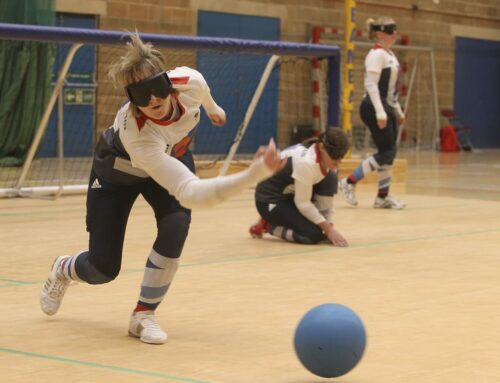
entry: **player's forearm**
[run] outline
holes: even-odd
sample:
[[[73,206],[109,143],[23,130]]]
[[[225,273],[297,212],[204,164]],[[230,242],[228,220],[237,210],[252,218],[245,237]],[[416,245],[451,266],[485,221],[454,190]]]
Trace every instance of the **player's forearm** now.
[[[333,197],[331,196],[315,195],[314,202],[314,204],[320,213],[327,221],[332,222],[333,222],[334,207],[333,206]]]
[[[295,200],[297,208],[302,215],[312,222],[316,224],[325,220],[325,219],[314,205],[309,201],[305,201],[297,203]]]
[[[323,221],[319,223],[318,224],[318,225],[324,233],[328,236],[328,235],[332,230],[333,232],[333,224],[330,222],[326,220]]]
[[[311,202],[312,192],[311,180],[301,179],[295,179],[294,185],[295,189],[294,202],[297,208],[302,215],[312,222],[316,224],[324,220],[324,217],[320,213],[316,206]]]
[[[395,109],[396,114],[401,118],[402,117],[404,117],[404,113],[399,102],[396,102]]]
[[[227,176],[221,176],[209,179],[200,179],[193,174],[181,163],[174,159],[181,166],[168,166],[168,168],[161,166],[148,169],[147,172],[161,185],[177,198],[182,205],[187,208],[197,208],[210,207],[225,200],[230,197],[255,184],[270,176],[273,172],[265,164],[262,159],[257,160],[248,168],[244,171]]]
[[[365,88],[372,103],[376,112],[377,119],[387,119],[387,115],[383,107],[378,86],[378,81],[380,77],[380,74],[373,72],[367,72],[365,78]]]
[[[206,103],[202,104],[206,112],[209,116],[212,115],[216,115],[225,120],[226,120],[226,115],[224,110],[217,104],[212,100],[214,102],[208,103]]]
[[[203,107],[209,116],[210,115],[215,114],[219,116],[225,120],[226,119],[226,115],[224,110],[216,103],[211,94],[209,87],[205,83],[205,88],[203,89],[203,93],[201,102]]]

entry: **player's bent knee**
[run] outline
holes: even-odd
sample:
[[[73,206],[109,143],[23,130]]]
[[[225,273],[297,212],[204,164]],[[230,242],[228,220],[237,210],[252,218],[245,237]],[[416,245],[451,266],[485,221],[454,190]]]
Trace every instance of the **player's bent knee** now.
[[[168,232],[174,234],[178,236],[187,236],[191,220],[191,218],[189,214],[185,212],[178,212],[167,215],[160,220],[158,224],[158,228],[159,232]]]
[[[87,283],[92,284],[103,284],[108,283],[112,281],[117,277],[118,273],[113,273],[113,275],[109,276],[100,272],[96,270],[95,272],[89,275],[87,279]]]
[[[394,149],[389,149],[379,154],[377,159],[376,157],[376,159],[380,166],[381,165],[392,165],[394,161],[396,154],[396,150]]]
[[[311,243],[313,244],[317,244],[321,242],[325,237],[324,236],[322,232],[320,235],[316,235],[311,238]]]
[[[299,243],[306,244],[316,244],[320,242],[323,238],[324,236],[322,232],[323,231],[318,230],[318,231],[311,232],[304,234],[300,235],[296,234],[295,237],[295,241]]]
[[[158,234],[153,247],[161,255],[171,258],[178,258],[181,254],[183,246],[188,234],[191,220],[191,218],[189,214],[185,212],[176,212],[163,217],[158,223]]]
[[[103,284],[108,283],[115,279],[118,275],[120,270],[119,266],[115,267],[111,267],[107,269],[103,266],[96,266],[90,262],[89,257],[90,259],[89,253],[87,253],[79,256],[76,261],[76,271],[79,278],[90,284]]]

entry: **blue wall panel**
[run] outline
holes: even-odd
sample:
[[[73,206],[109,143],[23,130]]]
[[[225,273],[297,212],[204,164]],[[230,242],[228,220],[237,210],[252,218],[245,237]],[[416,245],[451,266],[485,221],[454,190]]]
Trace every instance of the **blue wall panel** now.
[[[226,153],[242,121],[248,106],[270,56],[266,55],[232,54],[222,54],[211,52],[198,52],[197,59],[197,68],[205,77],[211,89],[212,94],[217,103],[226,111],[228,122],[225,127],[212,127],[205,115],[202,119],[195,140],[195,153]],[[279,40],[280,34],[279,19],[272,18],[200,11],[198,17],[198,36],[227,37],[261,40]],[[276,138],[277,124],[278,98],[278,72],[276,68],[270,77],[239,148],[239,153],[252,153],[261,145],[266,143],[272,137]]]
[[[63,92],[66,96],[63,109],[64,137],[64,157],[87,157],[92,155],[93,147],[93,133],[95,118],[95,82],[96,61],[95,46],[86,44],[77,51],[69,70]],[[42,141],[38,155],[42,157],[53,157],[57,155],[57,103],[56,102],[49,121],[46,132]],[[57,26],[93,29],[97,28],[97,21],[95,16],[68,14],[57,14]],[[53,84],[56,80],[60,69],[63,65],[71,44],[58,44],[56,59],[53,72]],[[94,96],[90,98],[91,93]]]
[[[500,118],[498,112],[500,105],[500,42],[465,38],[456,38],[454,112],[465,127],[471,127],[470,138],[474,147],[481,148],[500,148]]]

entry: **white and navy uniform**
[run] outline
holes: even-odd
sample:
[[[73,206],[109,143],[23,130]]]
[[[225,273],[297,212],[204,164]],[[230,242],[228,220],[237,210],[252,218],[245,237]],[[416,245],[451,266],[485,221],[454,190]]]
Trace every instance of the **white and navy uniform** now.
[[[169,77],[178,94],[172,94],[174,107],[173,118],[167,121],[155,120],[142,115],[134,118],[128,102],[119,110],[111,127],[104,132],[100,141],[97,146],[94,162],[94,169],[99,177],[109,182],[125,185],[139,183],[152,176],[151,171],[170,157],[181,158],[187,151],[201,117],[200,112],[201,104],[208,114],[215,114],[226,117],[223,109],[218,106],[212,98],[207,84],[200,73],[188,67],[180,67],[168,72]],[[166,174],[159,174],[157,182],[168,184]]]
[[[300,144],[288,148],[282,151],[282,156],[288,157],[285,167],[273,176],[259,183],[256,188],[255,197],[256,207],[260,214],[271,226],[271,233],[277,235],[273,231],[274,227],[280,226],[285,228],[279,234],[283,239],[301,243],[317,243],[326,238],[318,224],[325,221],[331,222],[333,211],[333,196],[337,190],[337,172],[321,167],[318,147],[316,143],[307,148]]]
[[[374,157],[379,166],[392,164],[396,154],[397,126],[397,116],[404,116],[398,101],[398,91],[399,63],[396,57],[392,51],[388,51],[376,43],[366,56],[365,63],[365,87],[366,93],[360,107],[360,114],[363,121],[369,128],[375,143],[378,149],[378,153]],[[377,123],[377,119],[387,119],[387,127],[384,129],[380,129]]]
[[[201,180],[196,176],[192,154],[188,148],[200,119],[201,105],[209,115],[215,114],[225,119],[225,112],[213,99],[206,81],[200,73],[188,67],[179,67],[167,73],[177,93],[172,93],[174,110],[170,121],[154,120],[143,115],[135,117],[128,102],[118,111],[112,127],[104,131],[96,147],[87,199],[87,229],[90,234],[89,251],[76,259],[77,273],[81,280],[95,284],[108,282],[117,276],[120,269],[125,231],[129,214],[136,199],[140,193],[154,210],[158,231],[152,252],[153,258],[166,257],[173,259],[180,256],[188,232],[190,221],[190,207],[209,207],[271,175],[272,171],[261,161],[255,162],[245,171],[230,176]]]

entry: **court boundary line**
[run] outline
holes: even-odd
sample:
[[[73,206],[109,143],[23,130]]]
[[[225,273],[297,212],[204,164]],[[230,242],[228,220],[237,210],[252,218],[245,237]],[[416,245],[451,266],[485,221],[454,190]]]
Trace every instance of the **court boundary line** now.
[[[102,364],[99,363],[50,355],[31,352],[7,348],[0,348],[0,352],[13,355],[18,355],[22,356],[54,361],[83,366],[96,368],[143,376],[167,379],[178,382],[195,383],[216,383],[203,380],[199,380],[172,375],[154,371],[134,369],[112,365]]]

